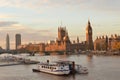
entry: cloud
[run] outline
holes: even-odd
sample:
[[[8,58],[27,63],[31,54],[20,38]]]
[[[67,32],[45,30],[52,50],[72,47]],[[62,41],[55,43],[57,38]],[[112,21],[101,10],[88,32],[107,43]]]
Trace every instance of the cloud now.
[[[23,8],[35,10],[39,12],[43,12],[47,10],[47,9],[51,9],[66,8],[72,8],[76,9],[76,7],[80,10],[95,10],[99,11],[99,10],[103,11],[101,10],[108,11],[114,11],[112,10],[117,11],[119,11],[120,9],[120,4],[119,6],[120,1],[118,0],[113,0],[115,1],[111,0],[1,0],[0,2],[0,6],[3,7],[10,7],[19,8]]]
[[[10,21],[1,21],[0,23],[0,27],[9,27],[13,25],[18,24],[18,22]]]
[[[3,7],[3,6],[8,7],[24,8],[35,8],[33,9],[38,8],[40,8],[38,9],[42,8],[42,5],[45,9],[45,7],[49,8],[50,7],[58,7],[73,6],[80,5],[84,3],[93,2],[96,0],[1,0],[0,2],[0,6]]]
[[[5,14],[0,14],[0,18],[14,18],[18,16],[9,15],[11,14],[7,14],[3,13]]]
[[[48,30],[39,30],[36,32],[51,32]]]

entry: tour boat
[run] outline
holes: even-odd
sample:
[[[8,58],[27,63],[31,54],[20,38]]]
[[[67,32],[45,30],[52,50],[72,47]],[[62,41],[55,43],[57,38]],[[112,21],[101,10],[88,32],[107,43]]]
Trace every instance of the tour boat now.
[[[69,65],[61,62],[60,64],[60,62],[56,62],[52,64],[51,65],[48,61],[47,63],[39,63],[38,65],[38,69],[33,69],[33,71],[38,72],[43,72],[57,75],[68,75],[70,72]]]
[[[86,73],[89,71],[84,67],[79,66],[81,65],[78,66],[77,64],[77,69],[74,61],[57,61],[53,63],[49,63],[49,61],[48,59],[46,63],[40,63],[38,64],[38,68],[37,69],[33,69],[33,72],[43,72],[57,75],[69,75],[71,73],[76,73],[74,72],[82,73]]]

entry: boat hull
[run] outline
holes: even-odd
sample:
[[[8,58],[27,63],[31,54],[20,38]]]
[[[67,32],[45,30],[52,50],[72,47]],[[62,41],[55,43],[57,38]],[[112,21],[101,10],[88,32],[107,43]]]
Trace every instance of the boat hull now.
[[[33,72],[41,72],[37,69],[32,69]]]
[[[62,71],[64,70],[54,71],[44,70],[40,70],[38,71],[51,74],[58,75],[69,75],[70,74],[70,70],[66,70]]]

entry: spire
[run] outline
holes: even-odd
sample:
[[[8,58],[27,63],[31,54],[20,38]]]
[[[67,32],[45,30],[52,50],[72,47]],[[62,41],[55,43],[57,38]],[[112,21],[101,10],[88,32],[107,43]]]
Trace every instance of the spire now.
[[[106,39],[108,39],[108,36],[106,34]]]
[[[88,25],[90,25],[90,20],[88,18]]]
[[[77,35],[77,43],[79,43],[79,37]]]
[[[92,29],[91,24],[89,18],[88,21],[87,25],[86,30],[91,30]]]

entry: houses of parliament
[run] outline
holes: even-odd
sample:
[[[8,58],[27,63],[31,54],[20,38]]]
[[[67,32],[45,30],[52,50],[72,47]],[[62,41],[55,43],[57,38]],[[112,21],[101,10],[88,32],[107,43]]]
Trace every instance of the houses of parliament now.
[[[76,52],[83,50],[81,51],[90,50],[114,50],[119,49],[120,51],[120,47],[117,46],[120,46],[120,36],[116,35],[111,35],[111,36],[109,39],[108,36],[97,37],[95,41],[93,43],[93,36],[92,38],[93,34],[92,27],[90,22],[89,19],[86,27],[86,41],[82,41],[82,42],[79,41],[79,37],[77,37],[76,41],[71,42],[70,38],[69,37],[68,31],[67,31],[66,27],[58,27],[58,36],[55,41],[53,40],[54,41],[50,41],[47,43],[32,44],[22,45],[21,45],[19,49],[23,49],[29,51],[47,52],[53,52],[58,51],[69,52],[78,51]]]

